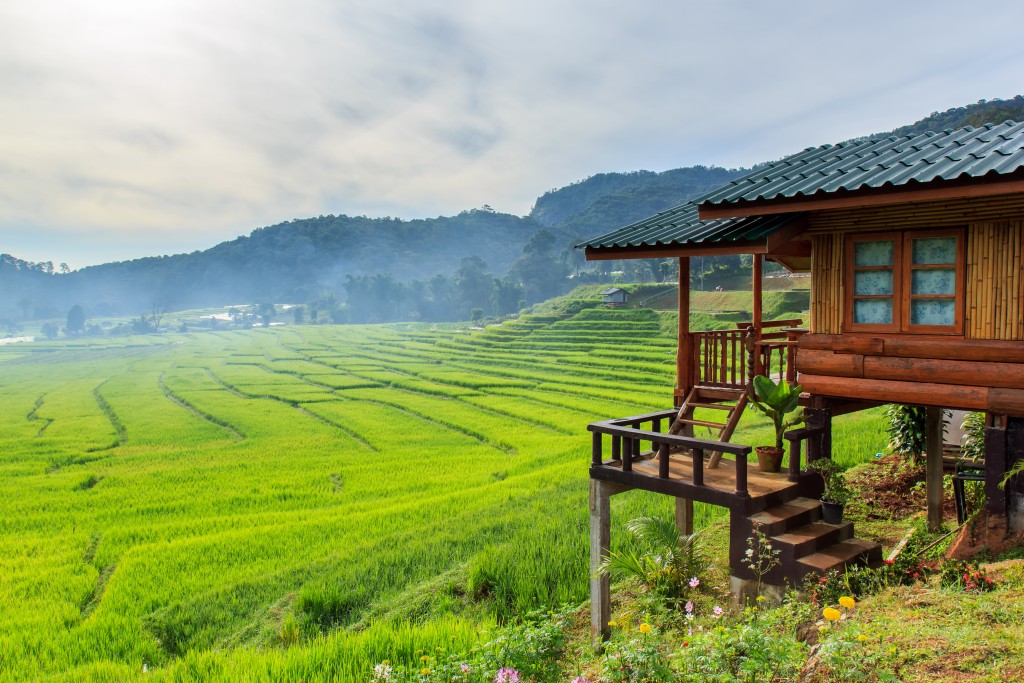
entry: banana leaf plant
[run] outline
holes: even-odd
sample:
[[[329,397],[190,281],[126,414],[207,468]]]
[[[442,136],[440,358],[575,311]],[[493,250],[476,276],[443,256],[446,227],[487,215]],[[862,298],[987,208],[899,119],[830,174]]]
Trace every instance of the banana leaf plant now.
[[[803,417],[798,415],[786,421],[786,415],[797,410],[801,389],[801,385],[790,385],[784,378],[777,384],[769,377],[758,375],[753,378],[754,396],[750,402],[773,421],[776,439],[775,448],[784,449],[783,438],[784,433],[792,427],[803,422]]]

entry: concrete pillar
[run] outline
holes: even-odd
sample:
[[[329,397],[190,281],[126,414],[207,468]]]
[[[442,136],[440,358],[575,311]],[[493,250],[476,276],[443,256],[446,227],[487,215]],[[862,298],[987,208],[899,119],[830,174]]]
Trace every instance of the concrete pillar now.
[[[610,619],[610,580],[607,574],[598,572],[598,568],[608,555],[610,548],[610,499],[612,495],[628,490],[628,487],[595,479],[590,479],[590,575],[591,611],[591,635],[594,646],[599,649],[603,640],[609,636],[608,623]]]
[[[934,532],[938,531],[943,521],[943,436],[943,409],[936,407],[926,407],[926,476],[927,522],[929,531]]]

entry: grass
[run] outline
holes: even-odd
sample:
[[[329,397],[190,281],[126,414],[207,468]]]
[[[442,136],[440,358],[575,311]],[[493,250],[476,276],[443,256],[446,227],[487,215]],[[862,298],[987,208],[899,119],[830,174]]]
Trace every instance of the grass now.
[[[158,680],[360,680],[382,659],[414,664],[416,650],[442,643],[471,647],[484,629],[528,611],[587,598],[588,421],[651,411],[671,404],[673,325],[653,311],[586,309],[578,317],[532,317],[506,324],[513,334],[422,326],[301,326],[43,342],[0,347],[0,602],[0,680],[131,680],[145,676]],[[875,413],[836,419],[836,453],[851,464],[880,450]],[[615,498],[613,518],[618,525],[643,514],[671,514],[671,499],[639,492]],[[733,440],[757,445],[772,438],[768,421],[749,410]],[[724,510],[698,505],[698,525],[718,519]]]

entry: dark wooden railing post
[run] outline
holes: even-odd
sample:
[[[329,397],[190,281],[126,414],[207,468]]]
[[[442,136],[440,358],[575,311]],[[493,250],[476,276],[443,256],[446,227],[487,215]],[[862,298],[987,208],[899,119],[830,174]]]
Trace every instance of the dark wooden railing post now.
[[[660,450],[663,455],[659,455],[659,477],[665,479],[669,478],[669,470],[670,460],[667,445]]]
[[[787,480],[793,482],[799,481],[801,468],[801,451],[802,439],[794,439],[790,441],[789,464]]]
[[[603,464],[603,453],[602,436],[601,432],[595,431],[592,434],[592,465],[599,466]]]
[[[691,449],[692,461],[692,483],[696,486],[704,486],[704,450],[697,448]]]
[[[622,471],[627,472],[632,471],[633,451],[634,453],[633,444],[633,439],[629,438],[623,438],[624,442],[622,448]]]
[[[621,455],[621,447],[622,437],[617,435],[613,435],[611,439],[611,459],[614,461],[620,461],[622,456]]]
[[[736,494],[738,497],[745,498],[749,497],[747,482],[747,456],[735,453],[736,477]]]

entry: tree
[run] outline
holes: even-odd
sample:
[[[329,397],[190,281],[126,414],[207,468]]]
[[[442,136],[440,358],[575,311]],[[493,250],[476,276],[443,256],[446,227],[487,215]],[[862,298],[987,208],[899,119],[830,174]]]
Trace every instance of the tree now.
[[[292,308],[293,314],[293,322],[296,324],[300,324],[304,323],[304,310],[302,306],[297,305]]]
[[[462,259],[460,266],[455,273],[454,284],[459,307],[459,319],[465,320],[473,308],[486,308],[489,303],[493,277],[487,270],[487,264],[478,256],[470,256]]]
[[[81,306],[76,303],[69,311],[67,315],[66,330],[68,335],[81,335],[84,331],[86,318],[83,310]]]
[[[477,307],[472,309],[471,314],[471,320],[474,324],[478,324],[483,320],[484,312],[482,308]]]
[[[43,335],[52,340],[57,337],[58,333],[58,328],[56,324],[52,322],[43,323],[40,329]]]
[[[257,305],[257,311],[264,327],[269,327],[270,324],[276,312],[274,304],[268,302],[264,302]]]

